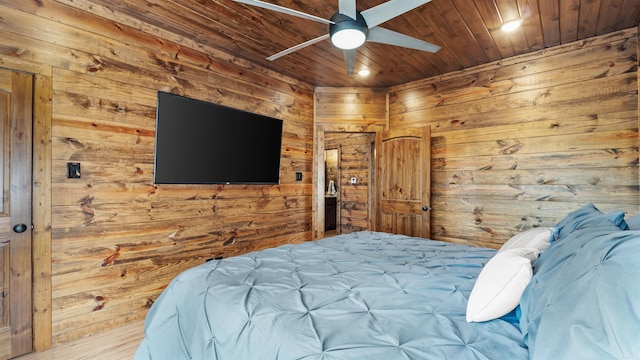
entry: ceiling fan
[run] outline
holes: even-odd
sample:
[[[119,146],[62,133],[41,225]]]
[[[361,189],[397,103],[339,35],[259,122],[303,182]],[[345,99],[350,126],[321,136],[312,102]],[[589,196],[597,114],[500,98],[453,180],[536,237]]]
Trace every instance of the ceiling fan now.
[[[234,1],[307,19],[327,24],[329,25],[329,33],[307,41],[282,51],[267,58],[272,61],[286,55],[329,38],[331,39],[332,44],[343,51],[348,75],[355,72],[355,61],[356,49],[366,41],[374,42],[403,47],[435,53],[440,47],[422,40],[380,27],[378,25],[427,3],[432,0],[391,0],[361,12],[356,9],[356,0],[339,0],[339,9],[329,20],[292,9],[258,0],[234,0]]]

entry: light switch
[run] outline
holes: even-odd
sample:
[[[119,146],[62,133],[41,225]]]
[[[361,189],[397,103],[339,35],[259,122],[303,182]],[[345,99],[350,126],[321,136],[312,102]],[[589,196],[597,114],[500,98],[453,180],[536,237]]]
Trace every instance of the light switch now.
[[[357,178],[355,177],[351,177],[350,181],[352,185],[356,185],[357,183]]]
[[[69,162],[71,163],[67,163],[67,178],[80,178],[81,176],[81,170],[80,163],[73,163]]]

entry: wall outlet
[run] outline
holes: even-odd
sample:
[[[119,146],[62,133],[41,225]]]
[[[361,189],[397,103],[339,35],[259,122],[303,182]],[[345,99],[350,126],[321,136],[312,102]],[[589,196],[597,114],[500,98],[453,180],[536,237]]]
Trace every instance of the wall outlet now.
[[[350,181],[352,185],[356,185],[357,183],[357,178],[355,177],[351,177]]]

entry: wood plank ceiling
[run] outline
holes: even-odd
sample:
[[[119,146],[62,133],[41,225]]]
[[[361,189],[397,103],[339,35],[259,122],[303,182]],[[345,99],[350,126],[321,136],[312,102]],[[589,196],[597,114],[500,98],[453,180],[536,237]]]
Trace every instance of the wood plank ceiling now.
[[[640,0],[433,0],[380,26],[439,45],[443,48],[435,54],[375,43],[367,43],[359,49],[356,59],[356,71],[365,67],[371,71],[370,76],[347,75],[342,53],[325,40],[274,61],[267,61],[267,57],[287,48],[328,33],[327,25],[227,0],[56,0],[161,36],[169,33],[183,37],[182,45],[198,48],[212,54],[221,50],[235,57],[293,77],[316,86],[345,86],[388,87],[467,68],[530,52],[623,29],[638,26],[640,18]],[[338,0],[266,0],[266,1],[328,19],[337,11]],[[507,33],[500,30],[502,23],[515,19],[523,19],[523,25],[515,32]],[[361,11],[383,3],[385,0],[357,0],[357,8]]]

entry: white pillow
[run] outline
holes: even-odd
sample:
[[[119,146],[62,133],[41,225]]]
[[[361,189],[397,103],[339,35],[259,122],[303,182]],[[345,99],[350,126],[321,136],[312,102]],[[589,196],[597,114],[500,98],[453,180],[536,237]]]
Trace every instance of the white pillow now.
[[[497,254],[487,262],[475,283],[469,298],[467,306],[466,318],[467,322],[479,322],[491,320],[507,314],[518,306],[524,289],[530,281],[532,276],[532,261],[538,258],[539,250],[532,248],[517,248],[506,250]]]
[[[554,229],[549,227],[536,227],[522,232],[515,235],[502,245],[498,252],[499,253],[509,249],[522,248],[533,248],[538,249],[540,253],[544,252],[547,248],[549,246]]]

